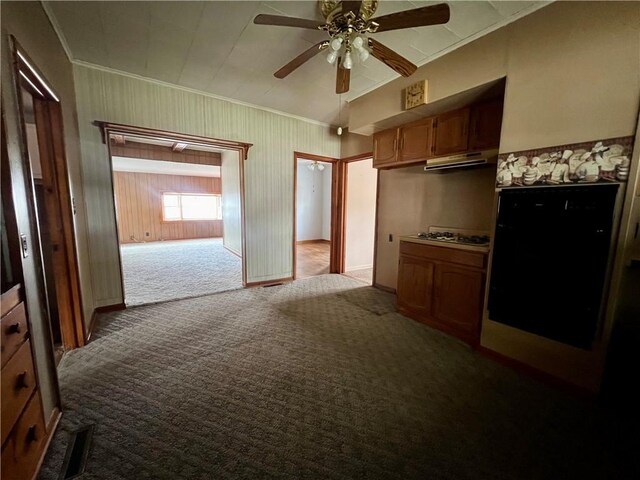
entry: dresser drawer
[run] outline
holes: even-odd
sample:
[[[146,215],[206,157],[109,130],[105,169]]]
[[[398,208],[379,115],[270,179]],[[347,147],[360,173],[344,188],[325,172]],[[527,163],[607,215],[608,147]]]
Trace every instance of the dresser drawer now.
[[[2,369],[1,374],[1,386],[2,390],[1,405],[1,418],[2,442],[4,442],[8,434],[14,425],[35,388],[36,383],[30,345],[30,341],[26,340],[19,348],[16,352]]]
[[[17,423],[2,451],[2,480],[20,480],[32,478],[38,465],[45,443],[46,435],[44,419],[39,393],[37,390],[32,396],[26,408]]]
[[[28,336],[28,327],[24,303],[20,303],[2,318],[0,327],[1,331],[0,335],[1,345],[1,364],[3,368],[9,359],[22,343]]]

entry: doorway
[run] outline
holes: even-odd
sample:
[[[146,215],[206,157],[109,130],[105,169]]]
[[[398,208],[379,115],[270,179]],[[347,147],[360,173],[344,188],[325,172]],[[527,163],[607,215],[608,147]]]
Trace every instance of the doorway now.
[[[302,278],[329,273],[331,237],[331,211],[332,163],[298,158],[297,166],[296,223],[297,268],[296,277]]]
[[[335,242],[336,233],[337,189],[339,170],[337,160],[332,158],[296,152],[294,156],[294,219],[293,252],[294,278],[305,278],[313,276],[338,272],[338,266],[336,262],[336,245],[340,242]]]
[[[62,114],[59,100],[35,65],[16,43],[16,75],[25,149],[25,165],[32,188],[35,210],[37,238],[41,260],[46,310],[50,323],[56,358],[58,362],[64,351],[84,345],[85,341],[83,312],[77,263],[74,222],[73,201],[70,190],[65,153]]]
[[[212,294],[242,288],[244,284],[243,247],[243,180],[241,153],[237,149],[220,147],[213,139],[186,139],[179,135],[168,132],[148,134],[123,128],[106,132],[112,169],[115,212],[122,276],[123,294],[125,306],[136,306]]]
[[[371,157],[365,157],[345,162],[345,169],[344,244],[344,274],[369,285],[373,283],[376,212],[377,196],[378,170],[373,168],[373,162]]]

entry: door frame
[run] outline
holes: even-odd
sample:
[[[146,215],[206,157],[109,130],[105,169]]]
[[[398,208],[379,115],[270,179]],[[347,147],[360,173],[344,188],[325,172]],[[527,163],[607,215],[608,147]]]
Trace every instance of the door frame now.
[[[28,154],[26,127],[24,108],[20,92],[23,87],[33,98],[36,127],[38,134],[38,146],[45,189],[51,196],[51,201],[46,201],[47,220],[54,246],[54,272],[56,283],[58,311],[66,313],[59,315],[60,327],[64,349],[69,350],[84,346],[86,342],[84,313],[80,282],[74,220],[74,199],[71,194],[67,159],[64,141],[64,130],[61,104],[45,76],[13,36],[11,37],[13,60],[13,72],[17,97],[19,123],[24,171],[28,173],[30,184],[33,178]],[[29,190],[30,196],[35,194],[32,186]],[[58,300],[62,297],[66,300],[62,304]]]
[[[109,168],[113,174],[113,164],[111,148],[110,135],[124,135],[145,138],[167,139],[184,142],[189,144],[210,146],[238,152],[239,156],[239,164],[241,215],[242,284],[247,288],[246,241],[245,198],[245,180],[244,163],[248,158],[248,152],[253,144],[244,142],[240,142],[169,131],[96,120],[92,123],[100,129],[103,143],[107,148]],[[113,200],[113,209],[115,228],[115,238],[117,246],[122,296],[122,304],[113,306],[120,309],[126,308],[124,301],[125,289],[119,238],[119,227],[117,219],[115,196],[115,188],[112,175],[110,176],[111,192]]]
[[[343,183],[342,205],[343,207],[341,231],[342,235],[341,239],[342,245],[341,249],[342,255],[340,262],[340,268],[339,273],[345,273],[346,243],[346,210],[348,198],[347,197],[348,167],[350,163],[372,159],[373,161],[373,152],[368,152],[348,157],[341,159],[341,163]],[[378,228],[378,209],[380,181],[380,169],[377,169],[376,182],[376,195],[374,233],[373,266],[372,286],[376,285],[376,267]]]
[[[293,160],[294,167],[293,200],[292,264],[293,266],[292,279],[297,279],[297,178],[298,160],[308,160],[329,163],[332,165],[331,212],[330,257],[329,273],[341,273],[341,266],[344,262],[344,240],[343,236],[344,212],[344,166],[340,159],[324,156],[294,151]]]

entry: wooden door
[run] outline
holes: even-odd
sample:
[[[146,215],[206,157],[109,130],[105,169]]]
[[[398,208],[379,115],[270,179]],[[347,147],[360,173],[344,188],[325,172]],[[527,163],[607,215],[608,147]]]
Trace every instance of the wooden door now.
[[[469,117],[470,113],[468,108],[462,109],[446,113],[438,116],[436,120],[434,148],[434,156],[441,156],[464,152],[468,149],[468,135]]]
[[[426,160],[431,154],[433,139],[433,130],[434,118],[426,119],[411,123],[400,128],[400,137],[398,153],[398,162]]]
[[[434,263],[428,261],[417,257],[402,255],[400,258],[397,291],[397,303],[400,310],[405,309],[420,316],[427,317],[431,314],[432,306],[434,271]]]
[[[398,129],[394,128],[374,134],[373,144],[373,167],[378,168],[382,166],[393,164],[396,160],[397,139]]]
[[[503,106],[502,101],[496,100],[497,101],[486,102],[473,106],[470,115],[469,142],[469,150],[480,150],[499,147],[501,129]]]
[[[435,269],[435,280],[433,318],[456,329],[475,334],[479,331],[481,312],[483,285],[483,275],[482,271],[460,267],[445,263],[438,263]]]

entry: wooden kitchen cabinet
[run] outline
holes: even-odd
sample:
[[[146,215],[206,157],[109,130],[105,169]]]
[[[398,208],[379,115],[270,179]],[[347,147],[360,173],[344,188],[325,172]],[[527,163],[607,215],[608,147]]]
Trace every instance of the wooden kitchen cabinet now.
[[[473,106],[470,115],[469,138],[469,150],[483,150],[493,148],[498,148],[500,140],[503,106],[502,101],[498,100],[488,102],[484,102]]]
[[[392,165],[396,162],[396,156],[398,129],[394,128],[375,133],[373,137],[373,167],[376,168]]]
[[[398,162],[402,162],[423,161],[430,157],[433,145],[433,130],[434,118],[427,118],[402,126],[399,131]]]
[[[443,156],[465,152],[468,148],[468,139],[470,112],[470,108],[464,108],[436,116],[434,140],[433,156]]]
[[[433,317],[438,321],[456,328],[473,335],[477,327],[481,313],[482,295],[484,277],[483,272],[475,269],[462,267],[445,263],[440,263],[435,267]]]
[[[430,292],[433,290],[435,264],[430,261],[417,257],[406,255],[400,258],[399,273],[397,287],[397,291],[398,307],[412,312],[417,315],[429,315],[432,310],[432,296]]]
[[[459,338],[474,346],[479,343],[484,293],[486,254],[482,252],[461,250],[449,247],[441,247],[401,240],[397,288],[397,308],[400,313]]]

